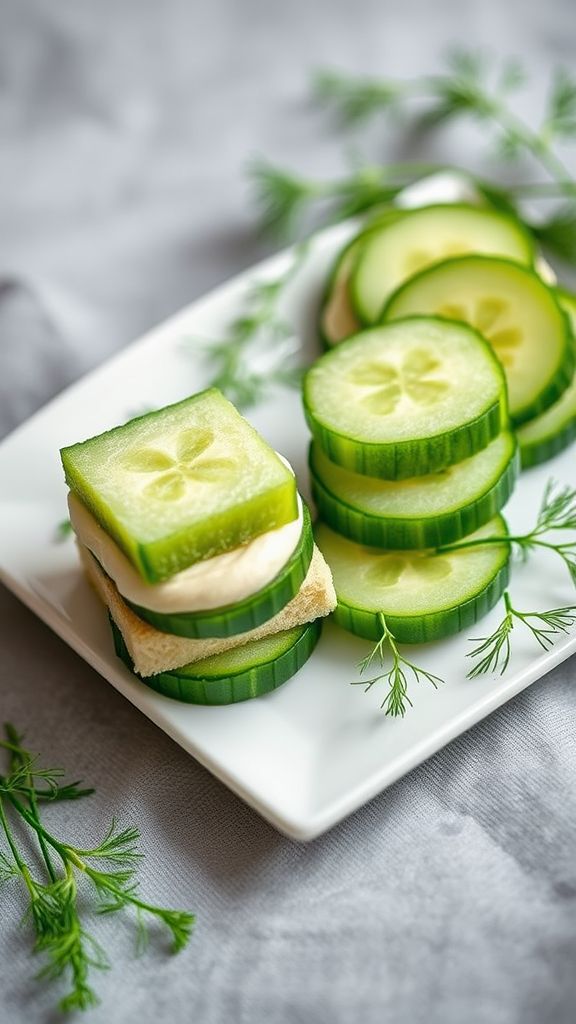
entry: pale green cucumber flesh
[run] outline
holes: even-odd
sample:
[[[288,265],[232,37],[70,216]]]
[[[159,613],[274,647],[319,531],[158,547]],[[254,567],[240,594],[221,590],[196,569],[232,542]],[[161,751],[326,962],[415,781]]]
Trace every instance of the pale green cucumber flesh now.
[[[399,642],[420,643],[438,639],[472,625],[494,605],[504,591],[508,581],[509,548],[506,525],[501,516],[497,516],[469,538],[502,537],[502,542],[438,554],[428,551],[389,552],[361,545],[342,537],[323,524],[316,527],[316,542],[332,571],[338,604],[333,618],[346,629],[368,639],[378,640],[381,635],[380,615],[384,615],[390,629]]]
[[[205,705],[224,705],[240,702],[263,695],[277,688],[297,673],[312,654],[321,633],[321,620],[310,623],[260,639],[173,671],[146,677],[137,676],[145,685],[166,696],[187,703]],[[133,673],[133,664],[121,633],[111,618],[111,623],[116,653]]]
[[[215,556],[298,517],[295,479],[289,469],[220,392],[211,388],[181,402],[146,415],[90,439],[63,449],[61,453],[67,482],[146,580],[157,583],[196,562]]]
[[[302,533],[295,551],[282,569],[269,584],[256,593],[237,603],[203,611],[167,614],[155,612],[127,601],[135,614],[163,632],[193,638],[228,637],[255,629],[278,613],[298,592],[306,576],[312,558],[314,543],[310,514],[307,507],[303,504],[303,516]]]
[[[451,257],[472,253],[497,255],[530,265],[534,262],[534,244],[526,229],[515,219],[495,209],[464,204],[437,204],[408,211],[401,220],[383,226],[368,239],[355,263],[350,283],[353,310],[361,324],[370,325],[377,321],[386,300],[405,281],[428,266]]]
[[[382,322],[393,321],[416,314],[432,314],[471,324],[488,339],[503,366],[507,379],[510,415],[517,426],[538,415],[555,402],[570,383],[575,363],[572,335],[567,316],[560,307],[553,289],[547,286],[533,270],[505,259],[473,255],[444,261],[420,272],[400,287],[389,299],[382,314]]]
[[[502,509],[512,492],[519,470],[518,449],[513,435],[504,431],[484,449],[470,458],[436,473],[401,481],[387,481],[356,474],[329,461],[318,445],[312,443],[309,458],[312,482],[312,491],[321,519],[337,532],[359,543],[387,549],[428,548],[451,543],[473,532],[491,519]]]
[[[470,456],[487,445],[507,422],[506,395],[503,371],[488,343],[475,331],[464,325],[429,317],[418,317],[360,333],[324,354],[305,375],[303,398],[306,418],[315,439],[331,461],[359,473],[391,479],[401,479],[433,472]]]

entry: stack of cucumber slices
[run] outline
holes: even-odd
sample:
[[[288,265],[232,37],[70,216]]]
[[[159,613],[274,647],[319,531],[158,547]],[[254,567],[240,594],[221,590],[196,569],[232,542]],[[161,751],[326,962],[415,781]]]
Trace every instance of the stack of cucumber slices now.
[[[109,610],[116,651],[132,671],[157,692],[191,703],[224,705],[264,694],[289,679],[310,656],[319,636],[319,618],[331,612],[335,599],[329,570],[314,543],[309,513],[297,492],[293,472],[216,389],[211,389],[62,450],[62,462],[70,489],[69,510],[86,571]]]
[[[321,518],[315,537],[332,570],[337,596],[336,621],[357,635],[378,640],[382,634],[382,614],[397,640],[412,643],[437,639],[471,625],[498,600],[507,584],[509,555],[506,525],[500,514],[514,487],[520,469],[540,463],[560,451],[576,436],[575,298],[551,284],[549,270],[538,261],[531,238],[518,221],[492,208],[459,204],[440,204],[407,211],[396,210],[379,218],[349,243],[337,260],[329,280],[320,315],[320,330],[327,351],[305,375],[303,408],[313,437],[309,458],[313,494]],[[502,535],[502,542],[451,550],[450,545]]]

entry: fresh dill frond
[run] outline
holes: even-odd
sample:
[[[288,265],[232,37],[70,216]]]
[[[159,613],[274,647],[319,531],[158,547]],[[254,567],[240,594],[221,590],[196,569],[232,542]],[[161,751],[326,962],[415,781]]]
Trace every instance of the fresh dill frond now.
[[[323,224],[332,224],[389,205],[402,189],[423,175],[439,169],[439,165],[419,162],[383,165],[362,164],[339,178],[320,180],[299,178],[269,164],[259,164],[254,191],[262,229],[282,237],[293,237],[313,211]],[[287,187],[291,180],[293,188]]]
[[[569,486],[561,485],[550,479],[546,485],[534,528],[524,534],[511,534],[491,536],[460,541],[439,547],[436,552],[443,553],[490,545],[510,545],[525,560],[534,549],[546,550],[560,557],[568,571],[572,582],[576,587],[576,538],[568,541],[554,541],[550,539],[543,539],[546,535],[564,531],[576,531],[576,489]]]
[[[158,907],[139,898],[136,870],[142,855],[137,848],[139,830],[134,827],[118,829],[114,820],[97,846],[82,847],[59,838],[41,822],[38,806],[40,799],[56,800],[75,799],[94,791],[79,788],[79,783],[59,785],[57,781],[63,774],[60,769],[37,768],[37,758],[24,748],[21,737],[12,725],[5,725],[6,738],[0,744],[9,754],[8,770],[0,779],[0,829],[7,843],[8,852],[0,851],[0,883],[19,878],[26,892],[28,906],[25,921],[30,922],[34,933],[34,951],[44,957],[45,963],[38,977],[50,980],[67,979],[68,991],[58,1004],[62,1011],[85,1010],[96,1005],[98,1000],[90,982],[91,971],[107,969],[110,965],[103,949],[83,926],[84,900],[79,900],[77,878],[88,878],[96,897],[96,910],[104,914],[132,908],[136,915],[137,941],[141,947],[146,917],[160,920],[172,935],[172,952],[179,952],[188,943],[195,921],[194,915],[189,912]],[[37,879],[20,848],[7,811],[17,817],[37,840],[48,878],[45,882]]]
[[[49,789],[36,788],[35,793],[36,799],[40,802],[54,802],[76,800],[93,794],[96,789],[89,787],[81,788],[81,780],[77,781],[60,786],[56,786]]]
[[[301,266],[308,252],[307,245],[296,246],[293,257],[287,269],[275,278],[256,281],[247,292],[244,309],[230,324],[223,339],[200,340],[204,357],[211,370],[208,386],[217,387],[240,409],[252,407],[265,397],[271,386],[299,387],[303,369],[292,363],[299,346],[293,327],[287,323],[281,309],[281,303],[285,290]],[[196,345],[200,339],[193,339]]]
[[[4,852],[0,850],[0,885],[1,885],[10,880],[18,877],[19,873],[17,866]]]
[[[494,633],[487,637],[479,638],[473,642],[479,644],[466,656],[473,659],[478,658],[480,659],[468,673],[468,678],[474,678],[482,674],[499,671],[500,675],[504,674],[509,664],[511,653],[511,633],[514,627],[514,613],[510,603],[507,591],[504,596],[506,611],[505,617],[499,624]]]
[[[344,75],[334,71],[324,72],[313,83],[313,93],[319,101],[337,108],[343,121],[348,123],[400,108],[404,116],[416,100],[416,116],[430,125],[438,125],[458,117],[466,116],[493,128],[500,155],[512,160],[526,154],[541,165],[557,187],[556,194],[576,196],[576,185],[570,173],[551,147],[556,138],[572,140],[576,139],[576,80],[564,69],[557,70],[553,76],[546,110],[541,124],[536,129],[523,121],[511,106],[510,95],[523,86],[527,78],[525,67],[514,57],[497,62],[481,51],[455,47],[446,53],[444,70],[403,80]]]
[[[509,594],[504,592],[505,616],[491,635],[472,642],[479,644],[466,656],[472,659],[479,659],[468,673],[469,679],[491,672],[503,675],[509,665],[511,654],[511,635],[516,621],[528,628],[534,638],[542,649],[549,650],[560,635],[567,635],[576,621],[576,606],[566,606],[543,611],[523,612],[513,607]]]
[[[259,211],[263,228],[279,235],[292,234],[299,218],[312,202],[322,195],[322,185],[282,169],[264,160],[252,161],[248,168],[248,177],[251,182],[256,206]]]
[[[547,481],[538,513],[536,524],[531,533],[535,536],[551,530],[576,530],[576,489],[558,483],[551,478]]]
[[[554,137],[572,139],[576,136],[576,79],[563,66],[555,71],[549,96],[547,108],[541,132],[542,136],[550,142]]]
[[[547,534],[565,531],[576,531],[576,489],[558,484],[551,478],[546,485],[535,525],[532,530],[523,535],[511,535],[509,539],[525,558],[535,548],[547,550],[559,556],[568,570],[572,582],[576,587],[576,537],[574,540],[557,542],[543,539]]]
[[[142,859],[143,855],[137,849],[137,843],[140,837],[140,833],[137,827],[128,827],[122,830],[117,830],[115,819],[113,819],[103,839],[96,847],[85,849],[73,847],[74,853],[85,859],[107,860],[119,864],[127,863],[131,864],[138,860]]]
[[[497,206],[519,216],[541,244],[551,253],[576,266],[576,180],[554,148],[557,141],[570,142],[576,141],[576,79],[562,67],[553,74],[542,122],[534,125],[524,120],[516,110],[514,95],[527,81],[526,67],[514,57],[498,61],[479,51],[460,48],[449,51],[440,70],[406,79],[348,74],[332,69],[317,71],[312,82],[312,94],[317,103],[335,113],[341,124],[358,130],[367,121],[391,115],[409,130],[421,123],[431,129],[462,118],[481,124],[483,134],[502,158],[522,168],[531,164],[541,167],[545,181],[518,180],[505,186],[478,178],[477,187],[489,201],[498,196]],[[326,182],[310,179],[260,160],[249,168],[263,227],[292,238],[310,217],[313,227],[341,220],[391,202],[399,190],[435,168],[422,164],[420,170],[397,164],[357,166],[353,172]],[[534,201],[565,199],[565,204],[545,216],[532,217],[532,205],[523,216],[523,199]],[[470,180],[475,180],[473,169],[469,169]]]
[[[0,747],[8,751],[10,755],[9,772],[3,784],[34,801],[47,802],[74,800],[91,795],[96,791],[92,788],[82,788],[81,779],[61,785],[57,782],[66,774],[60,769],[35,769],[38,759],[23,747],[24,736],[20,735],[11,723],[4,723],[6,740],[0,740]],[[38,787],[35,782],[39,780],[45,782],[46,786]]]
[[[47,793],[52,795],[58,788],[58,779],[63,777],[64,772],[58,769],[41,769],[36,766],[37,758],[25,757],[18,763],[0,785],[0,792],[6,793],[13,792],[29,792],[38,781],[45,784]]]
[[[53,980],[70,977],[70,990],[58,1003],[60,1011],[85,1010],[96,1006],[99,1001],[88,980],[91,969],[104,970],[110,966],[105,954],[100,945],[82,926],[79,914],[76,882],[73,871],[68,869],[65,876],[48,885],[32,882],[30,909],[36,935],[34,950],[45,957],[46,963],[37,976],[41,979]]]
[[[408,691],[410,678],[417,682],[427,680],[435,689],[443,682],[441,678],[416,665],[400,653],[394,636],[389,629],[383,613],[378,613],[378,619],[383,634],[372,650],[359,664],[360,675],[369,670],[376,660],[382,671],[371,678],[354,681],[351,685],[363,685],[366,693],[377,683],[384,683],[386,691],[381,707],[387,716],[402,717],[406,714],[407,708],[413,706]],[[391,656],[391,664],[389,668],[384,667],[386,654]]]
[[[312,83],[312,96],[320,103],[332,105],[343,124],[351,125],[362,122],[377,113],[394,108],[405,90],[402,83],[384,79],[349,75],[333,70],[320,70],[315,73]]]

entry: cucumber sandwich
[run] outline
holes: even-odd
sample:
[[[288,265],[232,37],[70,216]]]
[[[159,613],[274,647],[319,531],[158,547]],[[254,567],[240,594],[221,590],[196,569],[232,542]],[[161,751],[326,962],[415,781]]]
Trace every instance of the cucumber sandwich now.
[[[330,572],[314,541],[309,513],[298,493],[290,465],[272,450],[220,392],[211,388],[174,405],[152,412],[90,439],[62,449],[61,457],[69,489],[69,509],[84,568],[110,613],[116,652],[138,677],[157,691],[191,703],[218,704],[235,702],[270,691],[294,674],[311,654],[319,634],[318,620],[336,605]]]

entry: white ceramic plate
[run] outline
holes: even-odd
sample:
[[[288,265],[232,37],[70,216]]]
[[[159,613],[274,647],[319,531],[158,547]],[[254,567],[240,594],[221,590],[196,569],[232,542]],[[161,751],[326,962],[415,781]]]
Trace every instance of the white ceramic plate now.
[[[285,266],[290,254],[281,254],[212,293],[152,332],[58,397],[0,445],[0,577],[31,609],[136,706],[283,833],[305,841],[322,833],[576,651],[576,635],[561,638],[549,653],[541,652],[530,637],[516,630],[513,659],[506,676],[466,680],[468,639],[465,635],[415,650],[414,660],[447,681],[437,692],[423,684],[410,687],[414,707],[404,719],[387,719],[379,709],[382,695],[348,685],[358,678],[356,664],[371,646],[327,624],[316,652],[299,674],[281,689],[259,700],[224,708],[188,707],[156,694],[135,679],[115,657],[105,612],[80,573],[73,541],[55,542],[55,527],[66,515],[66,492],[58,455],[59,447],[110,428],[146,407],[159,407],[200,389],[207,382],[206,363],[192,337],[221,337],[231,317],[241,311],[243,296],[254,279],[276,274]],[[314,321],[326,269],[351,230],[343,226],[320,235],[286,298],[286,311],[309,359],[313,353]],[[297,393],[281,389],[270,395],[249,417],[266,438],[292,461],[305,494],[308,435]],[[566,574],[553,557],[536,558],[515,570],[511,593],[518,607],[528,610],[571,604],[575,597]],[[572,448],[547,465],[524,474],[506,513],[515,529],[531,524],[547,477],[574,483],[574,452]],[[490,633],[501,616],[501,605],[472,631],[474,636]]]

